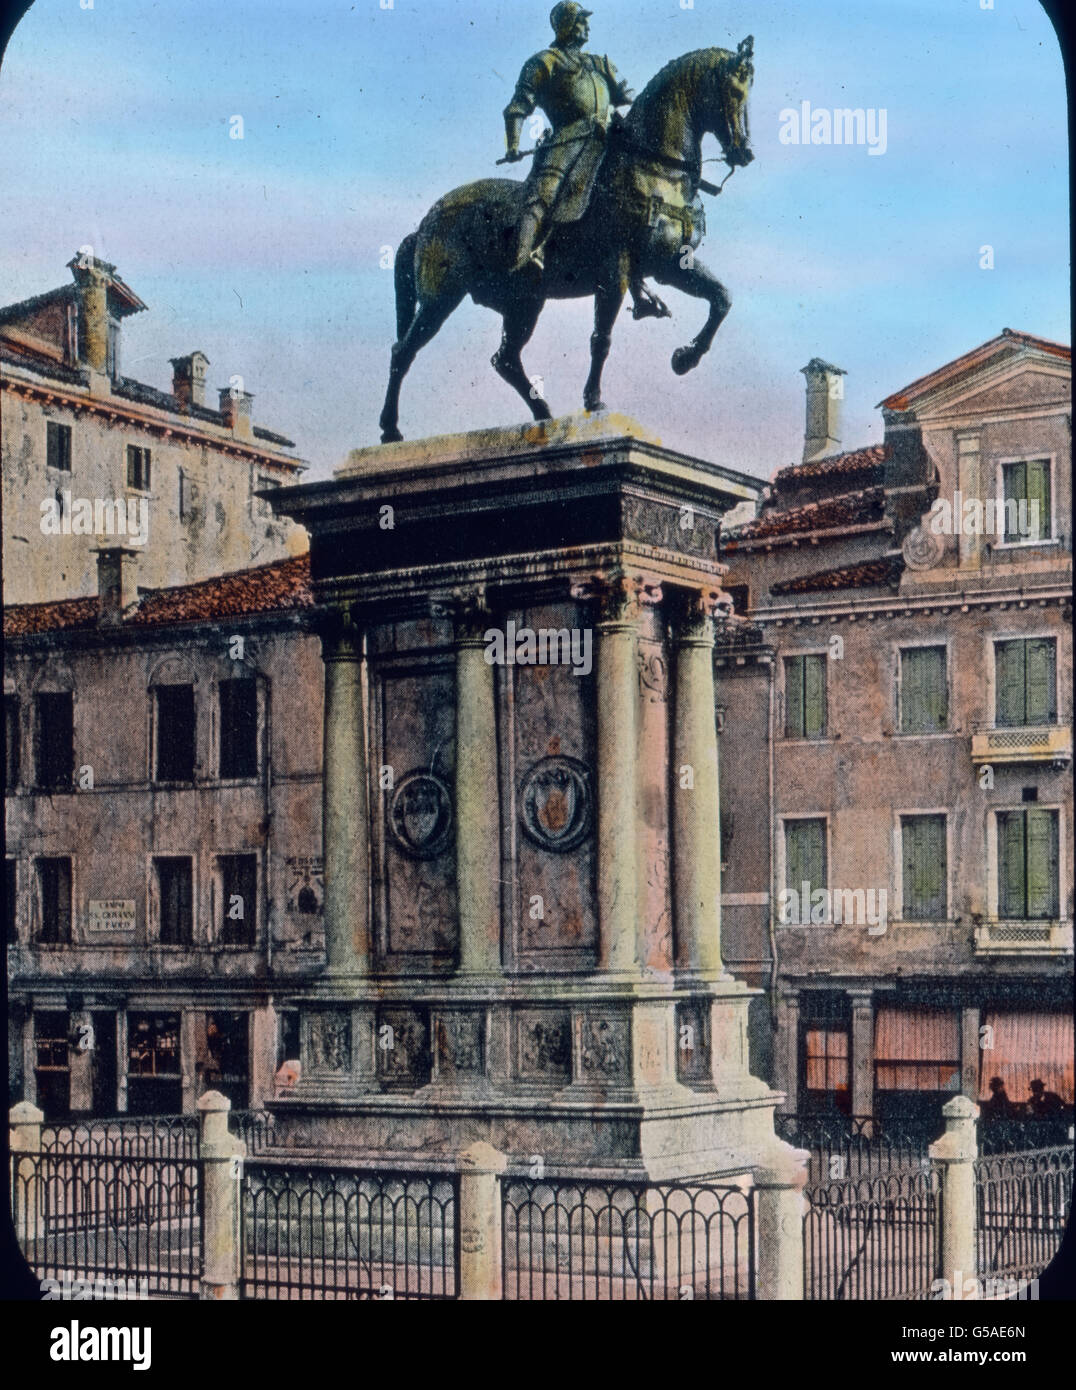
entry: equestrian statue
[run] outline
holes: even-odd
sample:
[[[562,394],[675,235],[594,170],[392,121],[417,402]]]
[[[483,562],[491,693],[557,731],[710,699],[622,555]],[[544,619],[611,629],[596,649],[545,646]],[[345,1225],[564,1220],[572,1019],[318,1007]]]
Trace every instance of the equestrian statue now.
[[[502,315],[504,333],[491,365],[521,396],[537,420],[553,418],[549,406],[526,373],[520,358],[547,299],[595,298],[590,370],[584,389],[584,409],[602,411],[601,379],[614,325],[626,294],[632,295],[634,318],[667,316],[668,308],[644,285],[647,277],[709,303],[709,315],[698,336],[672,353],[672,369],[681,376],[694,368],[709,349],[731,303],[725,287],[694,255],[706,228],[700,193],[718,194],[722,188],[702,178],[702,137],[716,135],[729,173],[752,162],[746,104],[753,79],[753,37],[742,40],[735,52],[717,47],[693,51],[667,64],[635,99],[608,59],[585,51],[591,13],[573,0],[560,0],[550,15],[555,41],[525,63],[505,114],[506,164],[535,156],[527,180],[485,179],[456,189],[437,202],[398,249],[395,260],[397,331],[380,425],[382,443],[402,439],[398,426],[400,387],[418,351],[429,342],[466,296]],[[539,108],[551,125],[533,152],[519,150],[523,122]]]

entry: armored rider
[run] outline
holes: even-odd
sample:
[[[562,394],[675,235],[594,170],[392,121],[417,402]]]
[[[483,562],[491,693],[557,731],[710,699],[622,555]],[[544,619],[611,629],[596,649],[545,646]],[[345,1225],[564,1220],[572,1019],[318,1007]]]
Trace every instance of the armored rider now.
[[[575,222],[585,215],[606,146],[606,136],[616,107],[629,105],[634,97],[607,57],[582,51],[589,37],[589,12],[574,0],[560,0],[549,14],[555,42],[528,60],[521,72],[512,100],[504,111],[508,163],[525,158],[518,149],[523,121],[540,107],[553,127],[535,150],[534,163],[527,180],[528,199],[518,228],[517,253],[513,270],[519,272],[531,267],[544,271],[543,247],[557,224]],[[668,315],[667,308],[637,281],[631,285],[635,317]]]

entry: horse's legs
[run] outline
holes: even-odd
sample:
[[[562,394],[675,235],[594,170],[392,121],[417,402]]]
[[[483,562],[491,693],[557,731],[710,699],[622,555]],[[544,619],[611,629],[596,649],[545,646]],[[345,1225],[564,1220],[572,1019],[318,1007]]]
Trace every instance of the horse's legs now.
[[[422,300],[406,333],[392,348],[389,383],[379,422],[382,431],[381,443],[397,442],[403,438],[398,428],[399,400],[402,383],[419,350],[433,338],[464,297],[462,292],[457,294],[443,294],[440,298]]]
[[[527,299],[517,299],[510,311],[503,316],[503,328],[501,345],[491,359],[491,363],[499,376],[514,388],[530,408],[535,419],[552,419],[552,413],[546,401],[527,376],[521,360],[521,350],[531,338],[543,305],[542,298],[535,296]]]
[[[591,366],[584,390],[584,408],[588,411],[600,411],[606,408],[601,399],[601,381],[603,369],[611,347],[612,330],[631,280],[629,257],[625,251],[598,278],[598,287],[595,295],[594,328],[591,339]]]
[[[689,267],[682,267],[678,259],[673,259],[655,270],[655,278],[662,284],[670,285],[689,295],[706,300],[710,306],[710,312],[703,328],[691,344],[677,348],[671,358],[673,371],[681,376],[696,367],[704,354],[709,350],[718,329],[731,308],[731,299],[724,286],[709,269],[697,260]]]

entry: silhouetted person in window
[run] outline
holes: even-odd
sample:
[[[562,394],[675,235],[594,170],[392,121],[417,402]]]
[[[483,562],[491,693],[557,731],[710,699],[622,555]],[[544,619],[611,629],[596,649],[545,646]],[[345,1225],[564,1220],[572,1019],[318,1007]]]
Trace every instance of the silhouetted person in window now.
[[[1045,1089],[1044,1082],[1040,1079],[1035,1079],[1030,1082],[1031,1094],[1026,1104],[1027,1111],[1030,1117],[1037,1119],[1055,1119],[1063,1113],[1064,1105],[1060,1096],[1056,1093]]]
[[[991,1123],[1015,1119],[1019,1113],[1019,1108],[1008,1097],[1003,1079],[996,1076],[989,1080],[990,1097],[982,1106],[982,1117]]]

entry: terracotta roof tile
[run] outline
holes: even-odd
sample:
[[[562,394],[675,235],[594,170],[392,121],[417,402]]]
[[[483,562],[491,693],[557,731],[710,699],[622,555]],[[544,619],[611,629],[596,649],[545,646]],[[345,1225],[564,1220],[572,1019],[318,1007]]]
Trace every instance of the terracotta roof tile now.
[[[773,584],[770,592],[775,596],[888,585],[896,587],[903,571],[903,562],[899,556],[895,556],[822,571]]]
[[[308,608],[315,603],[311,586],[309,554],[297,557],[220,576],[195,584],[142,592],[136,610],[125,620],[123,627],[159,626]],[[97,624],[98,602],[96,595],[47,603],[7,607],[4,613],[4,635],[9,638],[52,631],[90,629]]]
[[[888,445],[882,444],[862,448],[787,467],[776,473],[773,481],[779,488],[783,485],[795,487],[800,481],[833,476],[866,473],[878,468],[889,456]]]
[[[771,510],[723,536],[723,545],[731,551],[741,542],[795,533],[834,529],[879,520],[884,513],[884,489],[879,486],[782,510]]]

